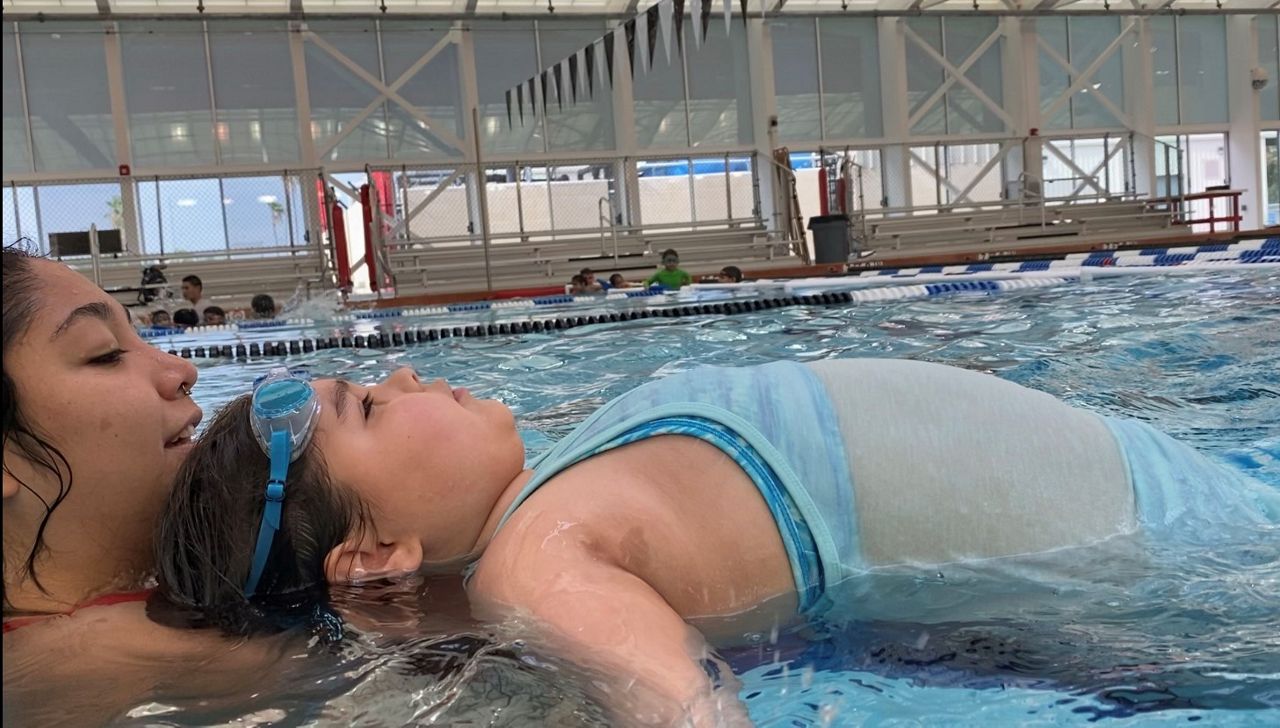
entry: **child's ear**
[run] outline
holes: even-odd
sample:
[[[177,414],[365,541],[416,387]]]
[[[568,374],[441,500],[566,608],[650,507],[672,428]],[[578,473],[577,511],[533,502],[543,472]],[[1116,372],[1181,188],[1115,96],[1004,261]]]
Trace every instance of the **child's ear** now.
[[[381,542],[375,539],[358,540],[350,539],[334,547],[326,557],[324,564],[326,580],[332,584],[347,584],[406,575],[417,571],[423,562],[422,545],[416,541]]]

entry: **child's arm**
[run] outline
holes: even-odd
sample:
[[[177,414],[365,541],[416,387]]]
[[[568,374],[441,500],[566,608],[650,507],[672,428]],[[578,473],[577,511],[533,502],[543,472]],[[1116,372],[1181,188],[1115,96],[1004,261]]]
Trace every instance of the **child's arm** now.
[[[736,697],[737,682],[726,665],[714,662],[711,670],[728,684],[719,688],[703,665],[707,658],[705,640],[678,615],[654,589],[630,572],[598,559],[585,549],[544,544],[542,548],[518,549],[519,553],[483,559],[471,585],[475,607],[480,618],[504,620],[528,617],[537,629],[532,642],[592,670],[592,677],[608,685],[602,696],[609,708],[630,723],[670,725],[688,718],[696,725],[750,725],[745,709]]]

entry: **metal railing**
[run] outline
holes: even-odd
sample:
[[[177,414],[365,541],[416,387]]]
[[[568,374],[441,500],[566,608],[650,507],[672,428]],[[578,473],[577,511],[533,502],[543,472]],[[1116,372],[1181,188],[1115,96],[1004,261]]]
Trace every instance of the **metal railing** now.
[[[613,244],[613,256],[616,265],[618,257],[618,238],[617,231],[616,212],[612,200],[606,196],[601,196],[597,203],[599,220],[601,227],[601,255],[605,256],[605,241],[604,226],[607,223]],[[605,215],[605,208],[608,208],[608,216]]]

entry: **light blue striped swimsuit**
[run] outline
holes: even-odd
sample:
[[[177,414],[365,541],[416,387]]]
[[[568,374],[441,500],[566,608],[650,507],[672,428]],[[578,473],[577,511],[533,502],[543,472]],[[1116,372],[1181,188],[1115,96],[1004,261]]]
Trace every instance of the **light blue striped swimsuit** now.
[[[1280,521],[1280,491],[1252,481],[1140,422],[1105,417],[1071,407],[1050,396],[985,374],[925,362],[861,359],[801,364],[787,361],[745,368],[702,368],[647,383],[606,404],[532,463],[533,474],[504,515],[499,529],[540,486],[578,462],[626,444],[661,435],[689,436],[708,442],[732,458],[755,483],[774,518],[791,567],[802,614],[814,614],[828,607],[822,598],[835,585],[880,566],[923,564],[1036,553],[1091,543],[1138,529],[1165,539],[1172,529],[1202,534],[1216,524],[1227,527]]]
[[[755,483],[773,515],[789,559],[803,612],[815,606],[831,577],[859,563],[857,532],[851,527],[854,510],[852,481],[835,415],[823,385],[805,365],[790,362],[777,362],[755,367],[700,369],[649,382],[607,403],[532,464],[533,475],[504,516],[502,523],[543,483],[579,461],[624,445],[658,435],[683,435],[707,441],[729,455]]]

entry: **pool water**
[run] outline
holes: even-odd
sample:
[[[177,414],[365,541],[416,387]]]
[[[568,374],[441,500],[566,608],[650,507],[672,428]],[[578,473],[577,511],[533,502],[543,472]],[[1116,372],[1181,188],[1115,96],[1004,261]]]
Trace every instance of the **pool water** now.
[[[531,454],[543,450],[606,401],[646,381],[700,366],[867,356],[922,359],[986,371],[1098,412],[1141,419],[1280,489],[1280,273],[1224,271],[1190,277],[1111,279],[1034,290],[834,307],[793,307],[740,315],[647,320],[586,326],[559,333],[448,340],[397,350],[328,350],[298,358],[321,372],[370,382],[404,365],[507,403],[516,413]],[[723,651],[743,683],[740,694],[761,726],[1070,724],[1119,719],[1136,724],[1280,725],[1280,528],[1242,528],[1225,543],[1187,543],[1155,553],[1126,538],[1044,565],[1062,578],[1029,585],[975,566],[888,576],[874,585],[888,601],[952,599],[967,604],[962,622],[928,623],[872,616],[874,608],[834,615],[823,630],[755,636],[755,643]],[[573,668],[524,651],[519,642],[456,624],[433,623],[430,616],[409,618],[415,637],[388,638],[390,631],[367,627],[338,651],[308,658],[286,684],[241,705],[169,700],[142,706],[121,724],[142,725],[163,714],[164,723],[416,725],[604,725],[601,711],[572,686]],[[207,413],[280,360],[204,363],[195,396]],[[383,597],[412,612],[412,587]]]

